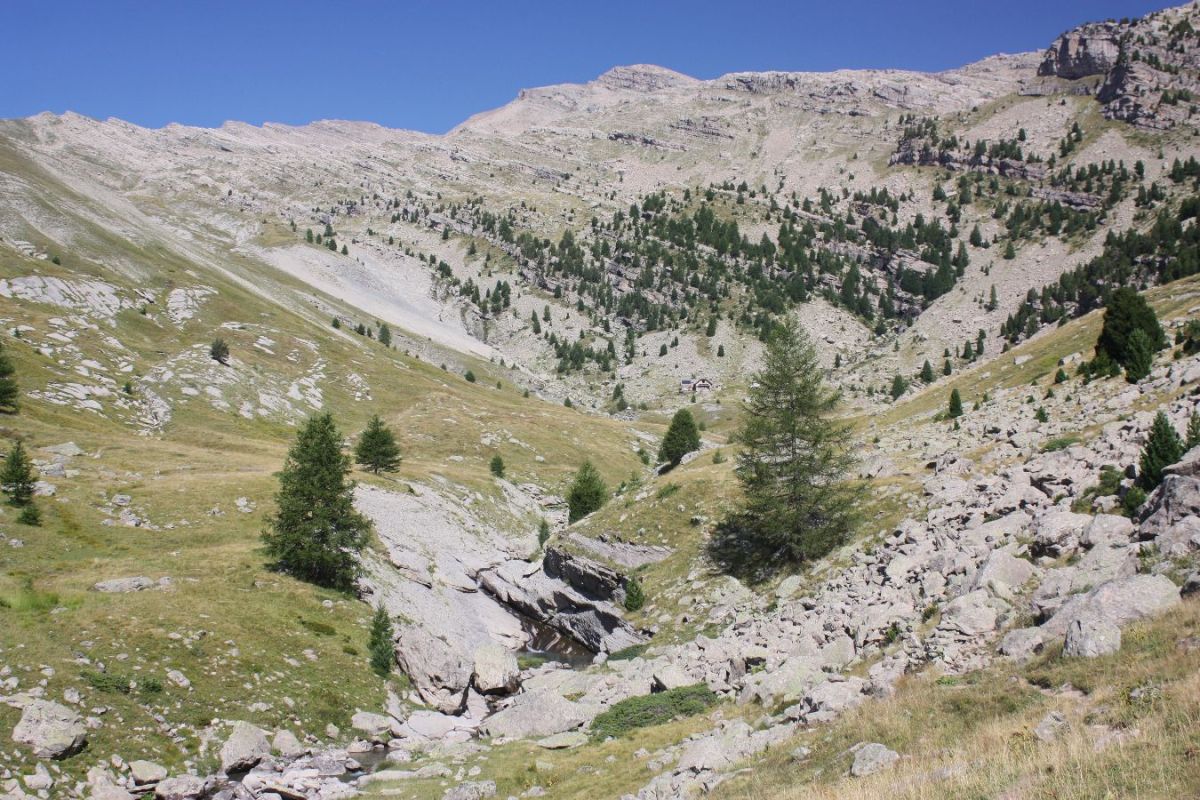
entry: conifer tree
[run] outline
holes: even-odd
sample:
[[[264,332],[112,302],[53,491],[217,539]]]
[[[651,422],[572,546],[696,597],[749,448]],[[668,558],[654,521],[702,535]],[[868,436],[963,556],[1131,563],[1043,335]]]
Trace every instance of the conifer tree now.
[[[369,638],[370,665],[373,671],[383,679],[391,673],[395,659],[392,622],[385,608],[380,604],[376,609],[371,624]]]
[[[894,377],[891,388],[890,393],[893,400],[897,400],[908,390],[908,382],[901,374],[896,374]]]
[[[742,446],[735,469],[745,494],[743,510],[724,521],[710,544],[715,558],[735,570],[738,562],[756,570],[818,558],[844,542],[856,524],[855,506],[860,491],[846,480],[855,459],[850,449],[850,427],[830,418],[840,396],[823,384],[816,351],[812,341],[796,323],[790,321],[779,327],[767,344],[762,369],[754,377],[738,439]]]
[[[505,478],[505,465],[502,457],[498,453],[492,457],[489,466],[490,471],[496,478]]]
[[[1148,440],[1141,454],[1138,485],[1149,493],[1162,482],[1162,472],[1164,468],[1178,462],[1185,451],[1185,445],[1165,414],[1160,411],[1156,416],[1152,425]]]
[[[677,411],[662,441],[658,455],[658,461],[668,463],[672,466],[677,465],[685,455],[698,449],[700,445],[700,438],[698,429],[693,416],[689,410],[685,408]]]
[[[1189,419],[1186,435],[1185,446],[1188,451],[1200,445],[1200,412],[1193,412]]]
[[[10,450],[0,473],[0,487],[7,496],[10,504],[17,507],[26,507],[32,502],[35,481],[31,462],[22,442],[18,440]]]
[[[1131,346],[1144,347],[1142,343],[1134,343],[1133,333],[1141,329],[1149,343],[1152,354],[1166,346],[1166,339],[1155,313],[1142,296],[1132,289],[1123,287],[1113,292],[1107,303],[1101,332],[1096,343],[1096,356],[1099,361],[1104,355],[1122,367],[1127,367],[1131,359]]]
[[[643,608],[645,601],[644,591],[638,579],[634,576],[630,576],[625,583],[625,599],[624,603],[626,610],[633,612]]]
[[[952,366],[951,362],[949,358],[945,358],[942,371],[944,376],[948,376],[952,374]]]
[[[276,567],[297,577],[325,587],[347,590],[352,589],[359,571],[358,554],[365,545],[370,525],[353,507],[353,482],[347,480],[350,459],[342,452],[342,439],[330,413],[312,416],[300,430],[279,475],[280,488],[276,495],[277,510],[263,535],[266,550]]]
[[[227,365],[230,353],[228,345],[223,338],[219,337],[212,342],[210,349],[210,357],[214,360],[223,365]]]
[[[0,410],[9,413],[15,413],[19,408],[18,387],[14,376],[15,370],[11,361],[2,343],[0,343]]]
[[[401,461],[400,451],[392,432],[377,414],[372,416],[360,437],[355,449],[356,462],[375,474],[382,472],[396,472]]]
[[[608,488],[599,473],[590,461],[585,461],[578,471],[568,493],[569,522],[573,523],[603,506],[608,498]]]
[[[923,383],[928,384],[934,382],[934,375],[931,363],[927,360],[924,361],[920,376]]]
[[[1153,366],[1154,348],[1150,338],[1143,329],[1138,328],[1131,333],[1127,342],[1124,367],[1126,379],[1128,383],[1138,383],[1149,375]]]
[[[963,412],[962,400],[959,391],[956,386],[951,392],[949,402],[948,414],[950,418],[956,418],[962,416]]]
[[[32,502],[23,507],[17,518],[18,523],[31,526],[40,526],[41,522],[41,513],[36,504]]]
[[[385,323],[381,323],[380,328],[379,326],[378,340],[381,344],[387,347],[391,346],[392,338],[389,326]]]

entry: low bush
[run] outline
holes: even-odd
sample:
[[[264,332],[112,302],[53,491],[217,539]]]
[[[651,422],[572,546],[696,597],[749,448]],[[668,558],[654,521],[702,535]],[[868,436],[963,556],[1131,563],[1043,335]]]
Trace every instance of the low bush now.
[[[717,696],[703,684],[697,684],[632,698],[618,702],[605,712],[596,717],[592,725],[592,734],[598,740],[625,735],[637,729],[665,723],[677,718],[697,715],[712,707],[717,701]]]

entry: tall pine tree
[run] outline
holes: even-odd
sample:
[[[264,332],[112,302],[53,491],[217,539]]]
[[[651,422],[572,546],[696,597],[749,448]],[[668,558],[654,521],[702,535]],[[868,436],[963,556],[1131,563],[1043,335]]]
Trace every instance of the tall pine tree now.
[[[330,413],[323,413],[310,418],[300,430],[279,475],[280,488],[276,496],[277,510],[263,536],[266,550],[276,567],[299,578],[323,586],[344,590],[352,589],[359,572],[358,554],[365,545],[371,524],[353,508],[353,482],[346,479],[350,468],[348,456],[342,451],[342,439]]]
[[[392,472],[397,470],[401,460],[400,451],[393,434],[386,426],[378,415],[373,415],[360,437],[355,449],[356,462],[375,474],[385,471]]]
[[[712,540],[715,560],[736,571],[739,563],[755,570],[819,558],[846,541],[857,522],[854,508],[861,491],[847,480],[855,459],[850,448],[850,427],[829,418],[840,398],[823,384],[815,347],[802,329],[790,321],[778,329],[766,347],[763,369],[754,376],[738,440],[741,444],[736,471],[744,491],[745,503],[741,512],[726,520]]]

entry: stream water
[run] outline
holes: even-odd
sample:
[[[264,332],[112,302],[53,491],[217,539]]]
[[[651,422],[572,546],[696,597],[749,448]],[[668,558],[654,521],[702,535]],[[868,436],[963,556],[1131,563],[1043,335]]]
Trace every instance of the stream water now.
[[[576,640],[535,620],[522,616],[521,623],[529,638],[525,647],[516,653],[523,666],[533,661],[552,661],[562,663],[572,668],[582,668],[591,664],[595,654]]]

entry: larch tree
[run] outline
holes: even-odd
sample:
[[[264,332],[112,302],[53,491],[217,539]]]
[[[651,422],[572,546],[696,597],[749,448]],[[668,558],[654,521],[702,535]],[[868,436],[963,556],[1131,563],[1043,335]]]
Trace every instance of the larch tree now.
[[[831,418],[840,396],[824,385],[815,347],[801,328],[791,321],[779,328],[766,347],[763,368],[753,378],[741,428],[736,437],[741,446],[735,471],[744,491],[744,507],[724,522],[713,538],[713,552],[718,561],[736,570],[735,562],[767,564],[799,563],[823,556],[846,541],[857,524],[856,505],[861,489],[848,479],[855,459],[851,449],[851,428]]]

